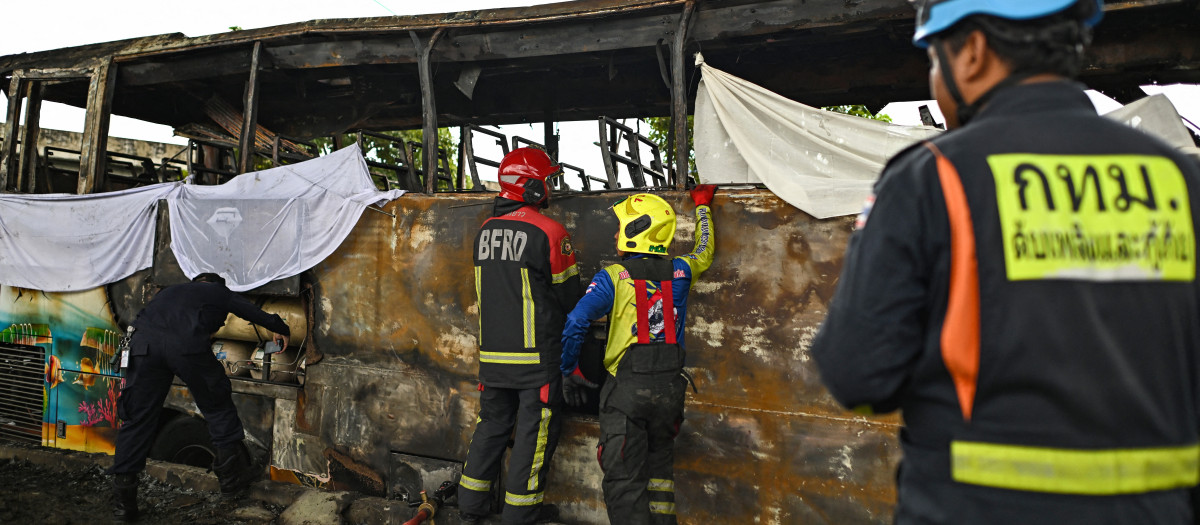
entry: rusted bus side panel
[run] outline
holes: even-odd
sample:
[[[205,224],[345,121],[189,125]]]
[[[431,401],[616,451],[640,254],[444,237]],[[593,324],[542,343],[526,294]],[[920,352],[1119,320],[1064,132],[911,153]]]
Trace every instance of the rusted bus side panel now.
[[[677,449],[677,500],[686,522],[703,523],[738,516],[759,516],[767,523],[889,523],[894,497],[893,471],[898,457],[895,419],[870,421],[852,417],[840,409],[823,387],[808,351],[834,291],[853,218],[818,221],[766,192],[720,192],[713,208],[718,251],[713,265],[694,286],[688,313],[688,361],[700,392],[691,395]],[[676,244],[675,252],[691,248],[691,212],[684,212]],[[684,197],[671,202],[681,211],[690,209]]]
[[[719,523],[735,517],[762,517],[761,523],[846,524],[890,524],[895,496],[893,475],[898,453],[893,425],[797,412],[756,411],[743,408],[699,404],[689,403],[676,450],[676,500],[684,523]]]
[[[899,452],[895,442],[896,420],[856,418],[841,410],[823,388],[807,352],[833,291],[851,226],[851,218],[817,221],[763,190],[720,191],[713,209],[718,252],[714,264],[693,287],[687,330],[688,363],[700,391],[691,395],[677,448],[677,496],[682,523],[699,523],[758,515],[767,523],[887,523],[895,497],[892,479]],[[324,465],[325,450],[333,450],[384,473],[389,451],[462,461],[465,457],[478,408],[476,335],[478,328],[471,251],[478,225],[491,213],[489,196],[406,196],[384,208],[394,217],[368,211],[340,249],[313,270],[317,301],[314,337],[327,359],[309,368],[304,397],[297,401],[293,429],[281,429],[292,421],[276,421],[277,468]],[[598,428],[593,416],[568,414],[547,494],[572,520],[605,523],[595,447]],[[613,237],[617,224],[608,208],[622,193],[559,198],[547,212],[572,231],[585,283],[605,265],[616,261]],[[673,254],[690,251],[694,231],[691,201],[683,191],[662,194],[681,214]],[[296,441],[278,438],[284,432],[296,432]]]
[[[489,206],[452,207],[473,203],[491,203],[486,197],[434,197],[407,196],[385,208],[394,217],[367,210],[355,229],[336,252],[312,270],[315,298],[313,331],[314,341],[325,357],[319,364],[308,366],[304,394],[296,403],[293,428],[287,428],[289,421],[277,422],[274,466],[324,477],[327,449],[335,450],[381,473],[387,472],[390,451],[460,461],[465,455],[478,406],[475,394],[477,317],[474,307],[473,265],[470,256],[472,236]]]

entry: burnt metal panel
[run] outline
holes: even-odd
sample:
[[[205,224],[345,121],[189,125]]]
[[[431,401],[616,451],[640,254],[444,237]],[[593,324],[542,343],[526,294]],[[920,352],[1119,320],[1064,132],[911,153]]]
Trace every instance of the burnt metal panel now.
[[[713,206],[717,254],[713,265],[693,287],[687,330],[688,363],[700,390],[688,397],[687,416],[677,447],[677,497],[684,523],[703,523],[750,515],[773,515],[792,523],[818,517],[830,523],[889,523],[895,496],[893,474],[899,458],[897,417],[865,418],[845,413],[823,388],[808,351],[832,295],[853,219],[816,220],[763,190],[721,190]],[[471,248],[479,224],[490,214],[491,197],[480,195],[408,195],[384,207],[396,217],[366,213],[338,251],[313,269],[316,300],[314,337],[327,359],[308,368],[305,392],[321,391],[319,400],[308,399],[306,411],[322,419],[312,430],[321,440],[307,447],[334,447],[380,472],[393,452],[443,459],[464,460],[478,408],[476,331],[477,327]],[[594,415],[568,414],[547,492],[578,523],[604,523],[599,468],[594,461],[597,436]],[[608,206],[625,192],[559,197],[546,212],[572,232],[584,280],[617,259],[611,238],[618,225]],[[694,231],[692,205],[684,191],[660,192],[682,214],[672,254],[690,250]]]
[[[150,278],[152,269],[144,269],[136,272],[119,281],[106,285],[106,294],[109,299],[108,305],[115,323],[122,331],[135,320],[137,315],[153,296],[157,288],[153,284]]]
[[[229,47],[216,50],[204,50],[188,53],[179,53],[164,55],[153,55],[153,60],[148,59],[132,60],[122,64],[119,73],[119,79],[121,87],[134,87],[158,84],[176,83],[222,76],[244,76],[250,67],[251,57],[246,51],[245,47]]]

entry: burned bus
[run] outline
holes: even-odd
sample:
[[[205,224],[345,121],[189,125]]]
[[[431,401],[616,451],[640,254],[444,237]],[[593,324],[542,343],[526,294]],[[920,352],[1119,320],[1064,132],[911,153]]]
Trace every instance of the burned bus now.
[[[316,21],[197,37],[170,34],[0,57],[8,104],[0,162],[0,193],[28,198],[51,194],[95,198],[161,185],[214,186],[258,170],[291,166],[353,147],[363,148],[369,177],[379,191],[406,190],[383,205],[364,207],[341,242],[312,266],[244,292],[294,327],[293,348],[273,356],[262,353],[263,334],[235,319],[214,336],[213,351],[225,363],[249,440],[267,457],[271,479],[390,497],[412,497],[458,476],[478,411],[475,295],[470,249],[494,196],[483,176],[500,158],[482,149],[538,144],[565,166],[549,215],[572,231],[583,277],[614,261],[612,203],[632,192],[655,191],[682,213],[675,251],[690,249],[688,116],[694,111],[699,71],[693,56],[790,99],[816,107],[859,103],[876,110],[889,101],[927,99],[925,56],[910,45],[913,12],[907,1],[799,2],[792,0],[583,0],[534,7],[413,16]],[[684,524],[736,519],[770,523],[887,523],[894,503],[898,416],[862,417],[841,410],[822,386],[807,351],[833,294],[853,220],[846,217],[816,218],[757,183],[723,187],[713,206],[717,248],[715,263],[695,289],[687,330],[688,370],[697,382],[676,447],[677,504]],[[61,291],[5,284],[0,289],[0,437],[60,448],[111,454],[117,423],[114,406],[121,378],[111,359],[124,330],[157,289],[187,279],[171,240],[180,218],[172,205],[152,207],[147,265],[88,289]],[[1109,1],[1083,81],[1122,102],[1141,97],[1138,85],[1200,80],[1200,11],[1193,0]],[[567,413],[546,496],[571,523],[606,522],[595,452],[598,424],[594,406]],[[212,460],[204,423],[186,389],[177,385],[166,402],[152,457],[201,465]],[[189,144],[177,152],[155,156],[116,152],[107,130],[113,114],[168,125]],[[84,131],[76,148],[46,147],[38,116],[43,101],[86,108]],[[602,170],[587,171],[557,145],[555,122],[591,121]],[[585,373],[598,378],[605,329],[598,324],[584,350]],[[623,121],[665,116],[666,148]],[[541,136],[515,137],[490,126],[541,122]],[[83,257],[62,252],[46,259],[48,266]]]

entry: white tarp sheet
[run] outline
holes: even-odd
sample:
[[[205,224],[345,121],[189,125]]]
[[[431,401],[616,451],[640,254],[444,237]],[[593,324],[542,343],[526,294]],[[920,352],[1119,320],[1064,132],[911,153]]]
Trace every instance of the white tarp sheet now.
[[[42,195],[0,194],[0,284],[47,291],[78,291],[116,281],[152,264],[156,202],[174,192],[177,182],[115,192],[91,195],[48,194]]]
[[[785,201],[819,219],[858,213],[888,159],[903,148],[940,132],[937,128],[903,126],[822,110],[801,104],[707,65],[697,53],[697,63],[701,65],[702,77],[696,100],[694,142],[697,168],[703,183],[761,183]]]
[[[1200,158],[1200,148],[1197,148],[1174,105],[1165,95],[1157,94],[1137,100],[1125,106],[1104,114],[1105,117],[1113,119],[1160,138],[1184,153]]]
[[[697,54],[697,63],[703,69],[695,110],[694,145],[700,178],[703,183],[761,183],[785,201],[817,218],[824,218],[858,213],[887,161],[896,153],[907,146],[940,133],[939,128],[903,126],[813,108],[785,98],[756,85],[704,64],[701,56]],[[1156,94],[1104,115],[1163,139],[1184,152],[1200,158],[1200,149],[1195,147],[1175,108],[1165,96]]]
[[[220,186],[197,186],[178,183],[167,183],[118,192],[90,195],[0,195],[0,283],[46,291],[77,291],[117,281],[152,264],[156,206],[160,198],[168,200],[171,211],[172,249],[187,277],[208,271],[223,274],[232,290],[245,291],[277,279],[293,276],[313,266],[332,253],[350,232],[366,206],[398,198],[404,191],[379,192],[375,189],[360,150],[355,146],[306,162],[241,175]]]
[[[351,231],[366,206],[398,198],[404,190],[376,191],[362,154],[355,145],[309,161],[241,175],[220,186],[183,185],[170,199],[171,247],[184,273],[190,277],[207,271],[221,274],[234,292],[248,290],[278,279],[295,275],[314,266],[334,251]]]

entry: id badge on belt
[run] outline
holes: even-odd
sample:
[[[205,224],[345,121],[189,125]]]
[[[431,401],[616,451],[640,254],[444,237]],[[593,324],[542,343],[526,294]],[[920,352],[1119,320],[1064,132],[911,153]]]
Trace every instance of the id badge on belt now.
[[[123,369],[128,368],[129,355],[132,336],[135,330],[135,326],[129,325],[125,334],[121,336],[116,353],[113,357],[112,361],[115,362],[119,359],[119,369]],[[114,363],[110,363],[111,367]]]

